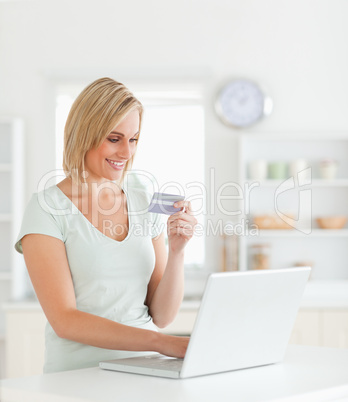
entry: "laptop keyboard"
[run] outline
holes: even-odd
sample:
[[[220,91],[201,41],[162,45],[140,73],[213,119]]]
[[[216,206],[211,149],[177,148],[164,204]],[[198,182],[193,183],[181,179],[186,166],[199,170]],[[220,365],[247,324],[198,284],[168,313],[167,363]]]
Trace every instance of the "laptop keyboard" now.
[[[138,366],[163,369],[168,369],[178,371],[180,371],[182,367],[183,361],[183,359],[170,358],[161,356],[145,356],[147,357],[143,358],[141,362],[139,360],[137,363]]]

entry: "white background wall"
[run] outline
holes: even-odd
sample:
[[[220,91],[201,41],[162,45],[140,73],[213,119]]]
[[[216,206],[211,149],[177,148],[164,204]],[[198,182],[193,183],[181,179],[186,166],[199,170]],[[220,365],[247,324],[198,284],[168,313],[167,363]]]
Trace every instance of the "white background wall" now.
[[[72,0],[20,1],[0,1],[0,114],[23,117],[26,124],[26,149],[27,199],[36,188],[37,182],[46,172],[55,168],[54,153],[54,133],[52,81],[80,78],[88,82],[102,76],[110,76],[125,83],[134,78],[173,79],[199,78],[206,83],[207,118],[206,125],[206,168],[215,167],[217,185],[236,179],[236,139],[238,132],[222,125],[214,113],[213,102],[217,90],[227,79],[241,76],[253,79],[265,86],[276,103],[271,117],[254,127],[252,131],[348,131],[348,0],[178,0],[174,1],[152,0],[129,0],[125,1],[105,0]],[[213,265],[217,249],[217,239],[210,239],[208,246],[208,265]]]

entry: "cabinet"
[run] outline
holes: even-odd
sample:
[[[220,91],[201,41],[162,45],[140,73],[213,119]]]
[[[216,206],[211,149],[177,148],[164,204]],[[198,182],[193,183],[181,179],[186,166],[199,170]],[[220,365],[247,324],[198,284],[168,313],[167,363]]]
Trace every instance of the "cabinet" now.
[[[5,306],[7,326],[6,361],[5,377],[9,378],[41,374],[44,361],[44,333],[47,320],[38,302],[24,303],[9,303]],[[328,308],[310,307],[312,308],[300,307],[290,340],[291,344],[348,348],[348,306],[345,301],[341,307]],[[190,335],[198,312],[200,301],[195,302],[184,302],[174,322],[164,329],[159,330],[164,333],[178,335]]]
[[[348,348],[348,307],[322,308],[300,308],[295,321],[289,342],[291,344],[311,346],[331,347],[338,348]],[[178,335],[190,335],[192,331],[196,317],[198,312],[198,308],[190,307],[186,307],[180,311],[173,323],[160,331],[167,334]]]
[[[324,346],[323,340],[323,335],[324,329],[328,330],[322,326],[322,322],[321,318],[322,312],[321,310],[300,310],[297,315],[296,321],[290,338],[290,343],[295,344],[301,345],[320,346]]]
[[[239,269],[244,270],[251,269],[252,263],[251,251],[255,245],[266,245],[269,250],[269,268],[282,268],[297,265],[312,265],[311,280],[329,281],[333,280],[348,281],[348,231],[346,227],[339,229],[320,229],[315,218],[330,216],[348,216],[348,134],[332,134],[324,136],[305,133],[301,136],[284,134],[270,135],[244,133],[239,140],[239,185],[243,196],[239,203],[239,224],[243,225],[244,231],[239,238]],[[322,162],[335,161],[338,174],[331,178],[330,172],[323,173]],[[298,159],[306,162],[306,168],[295,174],[288,168]],[[254,179],[252,169],[254,161],[260,161],[259,168],[260,177]],[[269,228],[263,226],[269,217]],[[267,164],[266,175],[262,170]],[[288,228],[280,228],[279,223]],[[261,220],[263,225],[255,224]]]
[[[5,378],[10,378],[43,374],[45,343],[45,327],[47,320],[40,306],[34,303],[29,303],[14,305],[6,305],[6,348],[5,359],[6,363],[5,370]]]
[[[198,311],[200,302],[184,302],[178,314],[173,322],[165,328],[158,331],[168,334],[183,336],[190,336],[192,332]]]
[[[25,267],[23,259],[14,249],[14,243],[19,231],[23,214],[24,200],[24,142],[23,124],[22,120],[15,118],[0,117],[0,228],[0,306],[10,299],[17,299],[23,296],[23,292],[25,273]],[[5,327],[5,322],[3,310],[0,308],[0,339],[4,339]]]
[[[323,339],[322,341],[325,346],[331,347],[348,348],[348,310],[335,310],[333,311],[324,311],[322,316],[323,326],[326,330],[323,334]]]

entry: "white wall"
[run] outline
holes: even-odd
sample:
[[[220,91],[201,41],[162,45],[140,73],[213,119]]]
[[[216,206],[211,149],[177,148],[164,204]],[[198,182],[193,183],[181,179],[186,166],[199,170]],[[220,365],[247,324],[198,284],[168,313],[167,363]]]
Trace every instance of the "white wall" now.
[[[26,148],[27,198],[36,188],[37,182],[44,173],[54,168],[54,125],[51,87],[54,80],[78,77],[88,82],[106,74],[126,83],[133,78],[200,78],[206,83],[207,105],[206,168],[215,167],[217,185],[236,178],[236,139],[238,132],[223,126],[215,115],[213,109],[213,99],[219,87],[229,78],[244,76],[256,80],[267,88],[275,103],[274,111],[271,117],[254,127],[252,131],[338,131],[348,131],[348,25],[345,20],[348,13],[348,0],[178,0],[174,2],[159,0],[130,0],[126,1],[104,0],[75,0],[17,1],[0,2],[0,114],[22,116],[26,123]],[[208,266],[214,263],[218,243],[218,239],[210,239],[208,254]]]

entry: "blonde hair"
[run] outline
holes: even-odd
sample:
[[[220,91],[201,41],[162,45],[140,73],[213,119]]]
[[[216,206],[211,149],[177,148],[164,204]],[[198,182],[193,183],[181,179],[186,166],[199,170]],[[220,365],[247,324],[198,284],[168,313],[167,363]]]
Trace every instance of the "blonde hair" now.
[[[67,119],[64,131],[63,169],[67,177],[71,177],[76,184],[80,184],[85,183],[84,173],[85,169],[84,161],[86,153],[93,148],[98,148],[116,125],[117,125],[131,112],[135,110],[139,110],[139,133],[140,129],[143,111],[143,107],[139,100],[121,83],[109,78],[100,78],[86,87],[75,100],[72,106]],[[127,171],[132,166],[134,155],[126,164],[121,179],[122,182]]]

